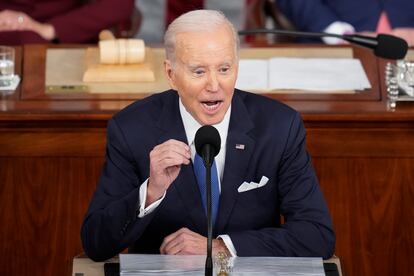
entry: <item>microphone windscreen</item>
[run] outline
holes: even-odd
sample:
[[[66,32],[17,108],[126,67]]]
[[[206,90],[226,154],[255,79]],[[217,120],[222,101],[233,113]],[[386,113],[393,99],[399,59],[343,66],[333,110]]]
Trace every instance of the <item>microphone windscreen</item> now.
[[[402,59],[404,58],[406,54],[408,49],[408,45],[406,41],[403,39],[390,35],[383,34],[379,34],[377,37],[378,44],[374,52],[376,56],[382,57],[388,59]]]
[[[221,142],[220,136],[218,130],[214,127],[209,125],[205,125],[198,129],[195,136],[195,145],[196,151],[201,157],[202,155],[202,150],[205,145],[208,144],[213,148],[214,152],[214,153],[213,157],[217,155],[218,154],[220,150]]]

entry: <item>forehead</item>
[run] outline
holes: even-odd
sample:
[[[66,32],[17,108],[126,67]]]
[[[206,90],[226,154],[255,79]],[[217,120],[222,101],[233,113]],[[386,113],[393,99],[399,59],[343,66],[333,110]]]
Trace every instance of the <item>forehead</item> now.
[[[176,37],[176,59],[184,63],[197,62],[229,61],[229,62],[234,60],[236,56],[236,47],[232,32],[227,26],[222,26],[210,31],[190,32],[179,33]]]

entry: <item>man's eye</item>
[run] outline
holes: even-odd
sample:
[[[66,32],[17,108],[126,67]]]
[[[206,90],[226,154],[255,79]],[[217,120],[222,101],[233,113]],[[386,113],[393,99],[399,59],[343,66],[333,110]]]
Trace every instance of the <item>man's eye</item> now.
[[[200,76],[204,74],[204,70],[196,70],[192,72],[195,74],[193,75]]]
[[[222,67],[224,68],[220,68],[219,71],[221,73],[226,73],[231,69],[228,67]]]

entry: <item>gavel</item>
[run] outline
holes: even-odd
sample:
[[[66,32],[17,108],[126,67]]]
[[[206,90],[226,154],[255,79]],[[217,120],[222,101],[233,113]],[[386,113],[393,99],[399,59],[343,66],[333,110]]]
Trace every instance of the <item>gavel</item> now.
[[[100,42],[99,40],[100,64],[118,64],[120,65],[142,63],[145,59],[145,45],[143,40],[139,39],[116,39],[111,32],[107,30],[103,30],[99,35]]]

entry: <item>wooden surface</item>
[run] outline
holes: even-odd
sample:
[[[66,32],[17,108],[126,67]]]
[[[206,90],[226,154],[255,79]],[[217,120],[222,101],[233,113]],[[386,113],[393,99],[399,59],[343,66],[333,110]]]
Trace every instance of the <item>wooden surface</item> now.
[[[70,275],[73,257],[82,252],[79,234],[82,220],[100,173],[105,149],[105,134],[106,122],[114,113],[133,101],[149,94],[91,94],[71,92],[51,94],[45,93],[45,45],[32,45],[17,49],[16,71],[24,76],[16,93],[0,98],[0,255],[0,275]],[[337,237],[336,255],[340,257],[344,275],[412,275],[411,263],[414,258],[414,209],[412,203],[414,196],[414,103],[399,103],[396,110],[392,111],[387,108],[383,69],[386,61],[374,58],[369,51],[359,48],[353,48],[354,55],[361,59],[373,89],[353,95],[280,94],[267,96],[281,100],[301,112],[307,128],[309,149],[334,221]]]

